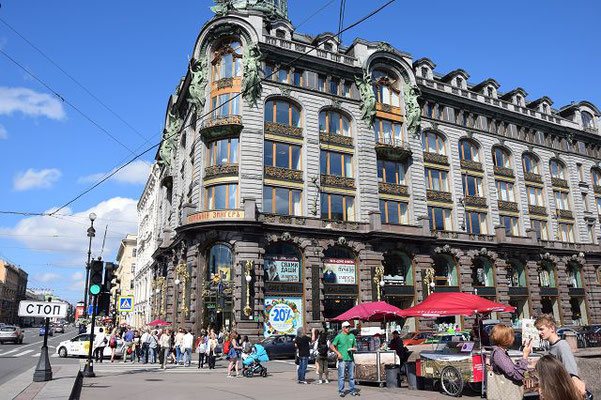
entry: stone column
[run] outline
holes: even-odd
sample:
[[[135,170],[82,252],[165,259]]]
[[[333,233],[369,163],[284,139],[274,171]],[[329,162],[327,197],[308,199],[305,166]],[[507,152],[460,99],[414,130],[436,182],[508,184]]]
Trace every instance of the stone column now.
[[[305,325],[308,331],[313,328],[322,328],[323,302],[323,288],[322,271],[323,247],[318,244],[317,240],[313,239],[304,248],[304,255],[305,289],[305,311],[306,321]]]
[[[248,335],[249,337],[258,338],[262,336],[262,313],[263,309],[262,290],[257,290],[257,282],[263,282],[262,272],[263,258],[264,250],[258,242],[249,239],[237,241],[235,247],[234,279],[233,302],[233,318],[235,322],[236,329],[240,335]],[[247,261],[251,261],[253,264],[252,278],[250,291],[251,297],[251,307],[252,311],[251,316],[244,315],[244,308],[246,305],[246,287],[245,265]],[[261,268],[260,272],[257,270]]]
[[[597,276],[597,268],[601,268],[588,263],[583,266],[582,272],[585,283],[587,303],[589,314],[589,324],[599,324],[601,321],[601,287],[599,284]]]
[[[537,261],[531,260],[526,263],[525,268],[525,273],[527,273],[528,282],[529,296],[531,311],[531,317],[536,317],[542,314],[542,307],[540,291],[538,272],[539,264]]]
[[[415,289],[416,293],[415,304],[422,302],[427,297],[427,293],[424,292],[423,278],[423,274],[426,268],[433,267],[433,260],[430,254],[424,252],[414,255],[415,279]],[[432,329],[434,325],[433,319],[418,319],[417,324],[417,328],[420,330],[425,330]]]
[[[507,268],[508,264],[505,259],[497,258],[494,263],[495,273],[495,279],[497,294],[497,301],[505,305],[509,305],[509,296],[508,292],[509,290],[506,275],[507,277]],[[504,323],[511,325],[511,314],[507,313],[498,313],[499,319]]]
[[[567,286],[568,279],[567,278],[567,267],[566,263],[562,261],[558,261],[555,266],[556,276],[555,282],[558,290],[558,296],[557,301],[560,312],[561,324],[567,325],[572,323],[572,319],[573,317],[570,304],[569,288]]]

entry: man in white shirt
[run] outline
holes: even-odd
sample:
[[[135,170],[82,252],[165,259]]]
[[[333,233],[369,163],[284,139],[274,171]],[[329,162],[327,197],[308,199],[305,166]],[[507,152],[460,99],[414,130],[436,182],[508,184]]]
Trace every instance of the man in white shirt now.
[[[189,366],[191,362],[191,354],[193,346],[194,338],[194,337],[189,330],[188,330],[183,337],[182,341],[183,357],[183,361],[185,366]]]
[[[183,356],[182,358],[183,352],[182,342],[184,335],[183,328],[179,328],[177,334],[175,335],[174,344],[176,352],[176,363],[179,364],[183,364]]]
[[[148,352],[149,348],[148,344],[150,337],[150,330],[147,329],[142,335],[140,341],[142,345],[142,359],[145,365],[148,361]]]
[[[105,330],[106,328],[100,327],[97,332],[94,336],[93,345],[94,346],[93,351],[94,356],[96,362],[102,362],[104,349],[105,349],[107,341]]]

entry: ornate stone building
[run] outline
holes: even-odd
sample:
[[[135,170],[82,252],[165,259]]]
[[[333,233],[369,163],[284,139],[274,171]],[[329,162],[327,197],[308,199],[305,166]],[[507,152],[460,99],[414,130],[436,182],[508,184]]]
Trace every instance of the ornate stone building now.
[[[198,329],[210,324],[231,327],[246,334],[262,335],[293,331],[296,326],[311,328],[361,302],[383,299],[406,309],[432,292],[470,292],[518,307],[515,315],[498,315],[507,322],[550,311],[565,325],[601,322],[599,219],[601,207],[600,130],[599,109],[585,101],[555,109],[548,96],[530,101],[522,88],[502,93],[493,78],[473,85],[464,69],[440,75],[430,59],[416,59],[384,42],[357,40],[345,47],[331,34],[312,36],[297,33],[288,19],[286,0],[220,2],[214,9],[216,15],[201,29],[187,73],[168,102],[164,138],[157,156],[157,173],[150,178],[155,186],[154,227],[150,235],[158,241],[152,257],[153,290],[151,299],[153,316]],[[408,321],[407,327],[432,325],[433,320]]]

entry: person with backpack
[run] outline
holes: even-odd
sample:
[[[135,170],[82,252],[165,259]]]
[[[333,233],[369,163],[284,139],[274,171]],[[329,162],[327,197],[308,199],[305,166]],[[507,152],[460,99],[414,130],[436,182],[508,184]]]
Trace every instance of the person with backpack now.
[[[558,359],[563,365],[572,379],[576,388],[583,397],[588,395],[584,381],[579,377],[579,372],[577,364],[570,346],[565,340],[561,339],[557,333],[557,325],[553,316],[549,314],[544,314],[535,319],[535,325],[541,338],[548,341],[549,345],[549,354]]]
[[[94,357],[96,362],[102,363],[104,350],[108,342],[105,331],[105,328],[102,327],[98,329],[98,334],[94,335]]]
[[[328,355],[330,344],[329,340],[327,338],[327,333],[325,330],[321,331],[313,329],[312,334],[312,339],[315,344],[316,352],[316,367],[318,374],[318,379],[317,384],[325,384],[329,383],[328,378],[329,374]]]
[[[118,336],[116,327],[114,328],[111,333],[109,340],[109,346],[111,350],[111,363],[115,362],[114,361],[117,344],[117,340]]]

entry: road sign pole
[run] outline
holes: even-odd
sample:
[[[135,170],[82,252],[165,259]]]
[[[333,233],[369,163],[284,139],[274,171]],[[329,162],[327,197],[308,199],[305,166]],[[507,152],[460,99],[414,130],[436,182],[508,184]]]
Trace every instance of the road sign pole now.
[[[84,377],[94,377],[96,376],[93,369],[93,362],[92,357],[94,338],[95,321],[96,315],[97,300],[98,296],[93,294],[93,303],[91,327],[89,346],[88,353],[88,357],[84,369],[83,373]]]
[[[49,328],[49,318],[45,318],[45,326],[43,346],[42,346],[40,355],[33,378],[33,382],[39,382],[52,380],[52,370],[48,354],[48,348],[47,344]],[[49,297],[48,302],[52,301]]]

